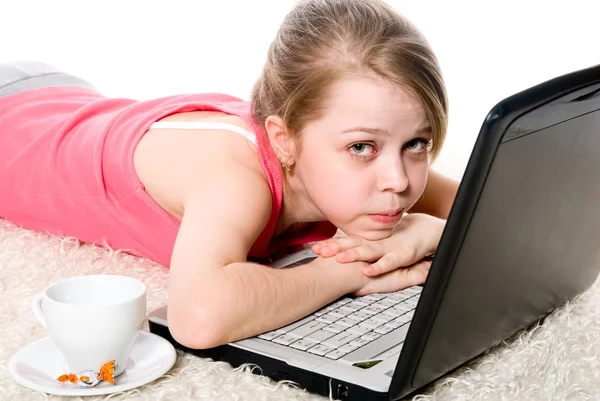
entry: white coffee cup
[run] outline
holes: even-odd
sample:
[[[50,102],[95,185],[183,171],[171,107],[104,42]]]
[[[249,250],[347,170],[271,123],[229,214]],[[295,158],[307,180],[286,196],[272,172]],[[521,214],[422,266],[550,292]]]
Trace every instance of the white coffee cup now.
[[[128,356],[142,328],[146,315],[146,286],[139,280],[125,276],[111,275],[87,275],[64,279],[50,285],[33,299],[33,311],[38,321],[49,330],[50,336],[64,356],[70,371],[65,373],[76,373],[88,370],[98,372],[103,364],[115,360],[114,376],[121,374],[125,369]]]

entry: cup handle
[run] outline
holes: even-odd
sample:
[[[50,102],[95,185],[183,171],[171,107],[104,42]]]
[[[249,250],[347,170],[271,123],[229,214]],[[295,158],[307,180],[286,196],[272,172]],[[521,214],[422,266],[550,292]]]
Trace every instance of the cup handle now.
[[[35,316],[38,321],[42,326],[47,327],[45,319],[43,314],[43,310],[41,305],[43,297],[42,293],[39,293],[33,297],[32,306],[33,312]]]

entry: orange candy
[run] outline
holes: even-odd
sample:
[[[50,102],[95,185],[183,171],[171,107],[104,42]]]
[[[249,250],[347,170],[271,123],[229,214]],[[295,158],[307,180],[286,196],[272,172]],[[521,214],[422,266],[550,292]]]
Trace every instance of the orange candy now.
[[[115,382],[113,376],[115,368],[115,362],[113,359],[112,361],[105,363],[100,369],[99,373],[97,373],[98,379],[103,380],[115,386]],[[68,373],[70,374],[64,374],[58,377],[57,380],[62,383],[69,382],[76,384],[80,381],[83,383],[88,384],[91,378],[87,374],[82,375],[78,378],[76,374]],[[87,372],[96,373],[89,371],[84,371]]]
[[[114,360],[105,364],[100,368],[99,377],[100,379],[108,382],[114,385],[115,384],[113,376],[115,368],[115,365]]]
[[[78,380],[77,376],[73,374],[65,374],[60,376],[59,376],[57,380],[61,382],[66,382],[68,381],[74,384],[76,384]]]

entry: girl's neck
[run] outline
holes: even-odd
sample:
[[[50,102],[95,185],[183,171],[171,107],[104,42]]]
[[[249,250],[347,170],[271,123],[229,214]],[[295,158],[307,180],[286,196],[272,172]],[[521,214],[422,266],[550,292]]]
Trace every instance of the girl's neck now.
[[[310,199],[307,195],[304,186],[297,175],[293,172],[281,174],[284,186],[282,204],[275,231],[275,235],[286,233],[291,233],[305,230],[312,223],[324,220],[324,218],[312,203]]]

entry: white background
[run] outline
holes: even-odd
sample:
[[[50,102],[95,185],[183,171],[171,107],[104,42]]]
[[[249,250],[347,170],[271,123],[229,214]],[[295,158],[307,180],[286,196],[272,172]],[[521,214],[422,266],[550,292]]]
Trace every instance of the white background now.
[[[294,4],[294,0],[260,1],[241,0],[85,1],[63,1],[0,0],[0,62],[27,59],[44,61],[88,80],[107,96],[145,99],[183,93],[210,91],[222,92],[248,99],[251,87],[259,74],[268,47],[283,17]],[[390,4],[414,22],[425,34],[439,58],[446,81],[450,102],[450,122],[447,142],[434,168],[457,178],[461,177],[483,119],[492,106],[504,97],[556,76],[600,63],[600,21],[596,1],[481,0],[477,4],[463,1],[389,0]]]

